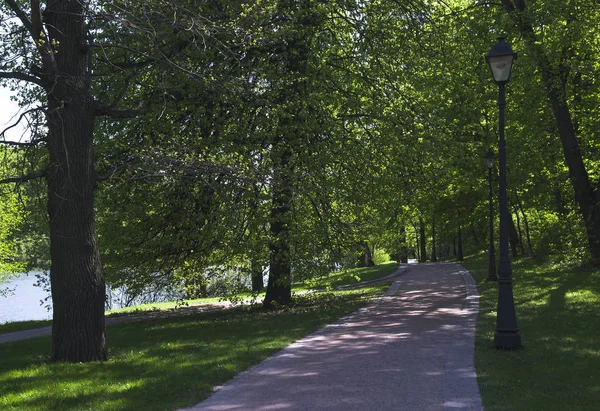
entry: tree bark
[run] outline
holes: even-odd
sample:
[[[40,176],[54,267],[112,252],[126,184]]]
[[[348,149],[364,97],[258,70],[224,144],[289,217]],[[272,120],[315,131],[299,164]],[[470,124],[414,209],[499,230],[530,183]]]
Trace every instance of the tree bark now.
[[[516,226],[518,242],[521,251],[521,255],[525,255],[525,253],[523,241],[523,235],[521,225],[521,220],[517,206],[513,203],[511,202],[512,207],[514,211],[514,214],[516,218]]]
[[[461,227],[462,226],[458,225],[457,240],[457,249],[458,247],[457,254],[457,260],[459,261],[463,261],[464,257],[463,255],[462,240],[462,232]]]
[[[532,247],[529,228],[528,219],[526,214],[524,211],[523,205],[521,200],[519,196],[517,195],[516,200],[517,198],[517,204],[523,218],[524,225],[529,254],[530,258],[535,256],[535,254]]]
[[[569,76],[570,62],[566,52],[553,65],[544,51],[526,11],[526,2],[522,0],[516,1],[502,0],[503,6],[518,28],[529,50],[535,59],[544,84],[555,120],[558,132],[562,145],[565,162],[569,170],[570,179],[573,186],[577,203],[585,224],[589,248],[593,264],[600,265],[600,191],[598,186],[594,187],[590,181],[584,162],[566,96],[567,92],[567,81]]]
[[[437,262],[436,247],[436,240],[435,221],[435,217],[433,217],[432,220],[432,250],[431,261],[433,262]]]
[[[291,150],[282,147],[281,159],[275,158],[275,165],[272,186],[272,199],[270,221],[270,228],[271,238],[269,243],[270,253],[269,276],[266,295],[263,303],[266,308],[274,308],[278,305],[288,305],[291,300],[291,250],[290,233],[291,211],[293,192],[290,176],[290,167]]]
[[[422,217],[419,217],[419,221],[420,243],[420,251],[419,262],[425,262],[427,257],[426,256],[426,248],[425,229],[425,225]]]
[[[404,225],[400,227],[400,238],[401,242],[400,253],[400,262],[403,263],[407,263],[408,261],[408,251],[406,233],[406,229]]]
[[[251,274],[252,292],[261,292],[264,288],[263,272],[262,265],[256,261],[252,261],[251,266]]]
[[[59,52],[52,53],[53,59],[44,58],[44,72],[48,102],[47,112],[49,165],[47,170],[51,265],[50,273],[53,304],[52,361],[82,362],[108,359],[105,338],[105,284],[96,237],[94,206],[94,188],[96,179],[93,161],[93,136],[95,112],[95,104],[90,94],[87,37],[83,1],[63,1],[48,2],[44,15],[50,41],[54,41]]]
[[[362,245],[363,253],[362,251],[361,260],[359,266],[362,267],[371,267],[375,265],[372,255],[373,254],[369,246],[368,242],[365,241]]]

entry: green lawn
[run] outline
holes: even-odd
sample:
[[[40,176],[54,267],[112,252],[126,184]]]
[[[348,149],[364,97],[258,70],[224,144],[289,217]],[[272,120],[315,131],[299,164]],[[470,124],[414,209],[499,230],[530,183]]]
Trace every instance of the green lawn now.
[[[297,284],[293,284],[292,291],[295,293],[299,293],[314,289],[326,289],[336,286],[348,284],[354,284],[361,281],[366,281],[376,279],[392,273],[398,268],[398,263],[394,262],[389,262],[377,266],[365,268],[358,268],[340,271],[303,283]],[[132,315],[136,316],[151,312],[170,311],[176,310],[181,306],[182,302],[164,302],[160,303],[151,303],[117,309],[107,310],[106,317],[112,317]],[[34,321],[12,322],[0,324],[0,334],[44,327],[51,326],[52,322],[50,319],[43,321]],[[182,301],[184,305],[189,306],[212,303],[222,301],[225,297],[214,297]],[[251,292],[240,294],[234,297],[237,300],[249,299],[255,297]],[[258,297],[265,296],[263,291]]]
[[[138,315],[150,312],[174,310],[181,305],[181,302],[163,302],[161,303],[151,303],[117,309],[107,310],[105,315],[108,317],[114,317],[128,315]],[[0,334],[50,326],[52,325],[52,320],[41,320],[39,321],[33,321],[11,322],[3,324],[0,324]],[[191,306],[201,304],[211,303],[219,301],[223,299],[219,297],[209,298],[190,300],[184,301],[184,304]]]
[[[294,307],[270,312],[260,310],[234,309],[216,312],[161,318],[107,327],[107,339],[111,360],[100,363],[70,364],[49,362],[50,337],[40,338],[0,345],[0,409],[25,411],[70,410],[171,410],[196,404],[207,397],[214,386],[224,383],[238,373],[263,360],[289,344],[359,308],[389,288],[390,282],[354,290],[296,295]],[[390,269],[387,265],[359,271],[366,277],[386,275]]]
[[[299,284],[293,289],[301,289],[305,288],[310,289],[319,289],[335,287],[343,285],[354,284],[364,281],[368,281],[377,279],[393,273],[397,270],[399,266],[397,262],[391,261],[373,267],[357,268],[346,270],[342,270],[335,272],[323,277],[318,277],[307,281],[303,284]]]
[[[493,346],[497,298],[497,284],[484,282],[487,275],[487,253],[473,257],[468,258],[462,263],[476,278],[481,297],[479,319],[477,325],[475,359],[480,390],[486,410],[597,410],[600,406],[600,270],[589,268],[571,268],[526,260],[513,262],[514,294],[518,323],[524,349],[520,351],[498,351]]]

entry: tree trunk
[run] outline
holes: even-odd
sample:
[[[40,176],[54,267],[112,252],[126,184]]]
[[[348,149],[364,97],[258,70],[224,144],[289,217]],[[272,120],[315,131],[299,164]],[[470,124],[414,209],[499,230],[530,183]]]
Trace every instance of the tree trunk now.
[[[419,233],[419,228],[413,221],[412,225],[415,233],[415,240],[414,247],[413,249],[415,253],[415,257],[419,262],[421,261],[420,246],[420,237],[418,233]]]
[[[519,196],[517,194],[517,204],[522,216],[523,216],[523,220],[525,228],[526,239],[528,247],[529,255],[529,256],[534,258],[535,254],[532,247],[529,228],[528,219]]]
[[[569,174],[581,215],[584,220],[590,253],[594,264],[600,265],[600,191],[598,187],[592,186],[587,172],[567,101],[567,81],[569,76],[570,64],[569,57],[564,53],[555,64],[551,64],[549,59],[536,35],[531,22],[525,9],[525,0],[518,1],[502,0],[502,4],[517,26],[531,54],[535,59],[544,84],[555,120],[562,145],[565,162],[569,170]]]
[[[464,258],[463,254],[462,241],[462,232],[460,224],[459,226],[458,224],[457,243],[457,248],[458,246],[457,254],[457,260],[459,261],[463,261]]]
[[[291,257],[290,236],[291,208],[293,191],[291,185],[289,165],[292,151],[284,147],[280,162],[276,160],[279,164],[274,171],[272,186],[272,200],[270,222],[271,239],[269,243],[270,253],[269,277],[264,304],[265,308],[273,308],[279,305],[288,305],[291,300]]]
[[[523,241],[523,237],[521,225],[521,221],[518,208],[517,207],[514,203],[512,203],[512,207],[514,211],[514,214],[516,218],[516,226],[518,238],[518,243],[521,251],[521,255],[525,255],[525,253]]]
[[[453,239],[453,256],[457,257],[457,251],[456,236],[454,236]]]
[[[431,261],[433,262],[437,262],[436,247],[436,240],[435,221],[435,217],[433,217],[432,220],[432,250]]]
[[[62,0],[48,3],[44,15],[49,38],[57,44],[58,53],[50,53],[43,59],[48,103],[47,115],[48,129],[47,146],[49,154],[49,163],[47,171],[51,266],[50,273],[53,304],[52,346],[52,361],[82,362],[107,359],[104,312],[106,295],[104,277],[96,237],[94,207],[95,174],[93,160],[93,139],[95,104],[90,94],[87,39],[83,2]]]
[[[406,234],[406,230],[404,224],[400,229],[400,238],[401,242],[400,253],[400,262],[403,263],[407,263],[408,261],[408,251]]]
[[[371,267],[375,265],[375,264],[373,260],[373,253],[370,248],[368,242],[365,241],[363,245],[363,249],[364,249],[362,257],[362,267]]]
[[[425,262],[426,260],[426,248],[425,229],[425,225],[423,220],[422,217],[419,217],[419,221],[420,243],[420,253],[419,262]]]
[[[256,261],[252,261],[251,266],[251,274],[252,292],[261,292],[264,288],[263,269],[261,264]]]

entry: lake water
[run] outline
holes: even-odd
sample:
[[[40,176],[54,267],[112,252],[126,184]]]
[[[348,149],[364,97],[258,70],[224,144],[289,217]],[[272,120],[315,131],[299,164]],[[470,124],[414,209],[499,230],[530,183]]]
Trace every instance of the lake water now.
[[[26,274],[20,274],[20,276],[9,281],[0,283],[0,289],[4,289],[8,288],[11,290],[6,297],[0,294],[0,324],[8,322],[36,320],[43,320],[52,319],[52,301],[50,297],[47,301],[42,301],[50,296],[50,292],[45,290],[41,287],[35,285],[38,281],[36,274],[42,273],[31,272]],[[181,293],[175,292],[160,291],[156,292],[149,292],[142,297],[139,297],[132,300],[125,297],[122,290],[109,290],[109,299],[110,303],[108,308],[119,308],[124,306],[126,301],[129,305],[135,305],[149,302],[174,301],[181,298]]]
[[[36,320],[44,320],[52,318],[52,311],[47,309],[45,306],[51,306],[51,299],[41,304],[40,302],[49,296],[49,292],[44,291],[42,287],[36,287],[37,278],[34,273],[23,274],[7,282],[0,283],[0,288],[7,288],[14,290],[5,297],[0,295],[0,325],[6,322]]]

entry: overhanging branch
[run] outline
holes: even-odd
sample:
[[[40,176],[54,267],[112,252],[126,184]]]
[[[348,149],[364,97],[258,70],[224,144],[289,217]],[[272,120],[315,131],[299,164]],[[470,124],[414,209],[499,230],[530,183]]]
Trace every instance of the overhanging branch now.
[[[22,142],[8,141],[0,140],[0,144],[17,147],[34,147],[41,143],[47,141],[44,139],[39,139],[34,141],[26,142]]]
[[[5,2],[9,7],[17,16],[22,23],[32,36],[35,36],[32,22],[30,20],[27,15],[19,6],[14,0],[5,0]]]
[[[99,102],[96,102],[96,115],[101,116],[105,116],[110,117],[116,119],[127,119],[136,117],[140,115],[142,111],[143,103],[141,101],[136,109],[118,109],[113,107],[107,106]]]
[[[5,133],[12,128],[16,127],[26,115],[35,111],[43,110],[43,108],[41,107],[38,107],[27,110],[20,115],[18,120],[14,123],[7,127],[1,132],[0,131],[0,136],[4,136]],[[8,143],[6,142],[0,141],[0,143]]]
[[[1,72],[0,70],[0,78],[2,78],[20,80],[36,84],[43,87],[43,81],[39,78],[35,76],[20,72]]]
[[[45,169],[32,174],[16,177],[11,177],[3,179],[0,180],[0,184],[19,183],[23,183],[40,178],[45,177],[46,173]]]

